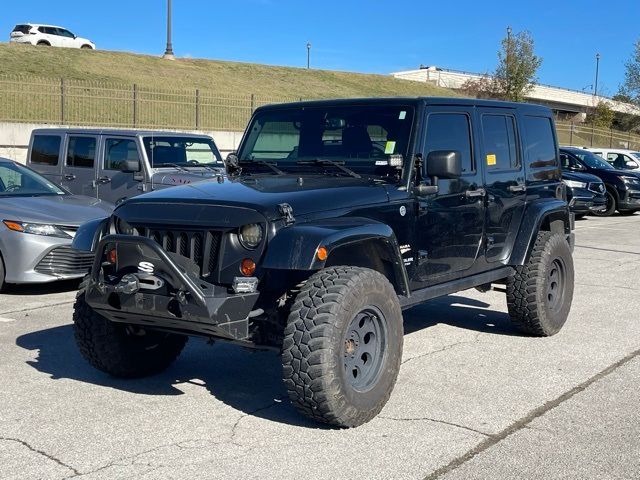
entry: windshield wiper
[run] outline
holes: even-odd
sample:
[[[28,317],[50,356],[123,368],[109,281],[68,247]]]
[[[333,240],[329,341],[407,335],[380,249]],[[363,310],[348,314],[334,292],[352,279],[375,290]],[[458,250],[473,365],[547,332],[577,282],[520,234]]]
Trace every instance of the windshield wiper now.
[[[345,161],[335,161],[327,159],[314,159],[312,160],[302,160],[295,162],[299,165],[322,165],[320,166],[328,165],[333,166],[352,177],[357,178],[362,178],[361,176],[345,166]]]
[[[276,163],[274,163],[262,160],[243,160],[238,162],[238,166],[256,164],[266,166],[272,170],[272,171],[278,175],[286,175],[286,173],[278,168]]]
[[[191,173],[185,167],[174,163],[166,163],[164,162],[153,166],[153,168],[157,168],[172,167],[184,172]]]

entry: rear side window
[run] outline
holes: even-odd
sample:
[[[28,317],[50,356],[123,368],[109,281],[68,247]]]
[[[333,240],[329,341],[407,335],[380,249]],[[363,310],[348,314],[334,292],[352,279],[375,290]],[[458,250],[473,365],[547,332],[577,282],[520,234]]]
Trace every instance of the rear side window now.
[[[533,168],[557,165],[556,154],[556,146],[552,123],[550,118],[546,117],[525,116],[524,119],[527,136],[526,154],[528,161]]]
[[[136,143],[134,140],[122,139],[115,139],[107,139],[105,143],[105,163],[104,168],[107,170],[120,170],[123,162],[129,160],[139,161],[139,157]]]
[[[93,168],[96,152],[96,138],[92,137],[74,137],[70,137],[67,152],[67,156],[66,165],[72,167],[76,167]]]
[[[492,115],[488,114],[482,116],[483,139],[486,157],[486,164],[489,170],[506,170],[519,168],[520,164],[517,150],[515,121],[514,117],[507,115]]]
[[[45,135],[36,135],[34,137],[31,154],[31,163],[34,164],[49,165],[53,166],[58,165],[59,155],[61,140],[61,136]]]
[[[13,32],[19,32],[24,34],[28,34],[30,31],[31,27],[28,25],[16,25],[14,29],[13,28]]]
[[[468,173],[474,171],[472,156],[470,123],[469,118],[465,113],[433,113],[428,116],[425,159],[430,152],[439,150],[458,151],[462,154],[462,169],[463,173]]]

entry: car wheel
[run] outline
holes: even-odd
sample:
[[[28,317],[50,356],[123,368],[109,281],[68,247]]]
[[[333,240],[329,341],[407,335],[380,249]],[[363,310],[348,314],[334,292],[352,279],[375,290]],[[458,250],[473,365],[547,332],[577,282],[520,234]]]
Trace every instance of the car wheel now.
[[[113,376],[123,378],[137,378],[158,373],[169,367],[179,355],[187,342],[187,336],[170,333],[148,330],[136,326],[111,322],[93,310],[86,302],[84,293],[81,289],[75,303],[73,316],[75,340],[83,357],[94,367]]]
[[[83,45],[82,44],[81,49],[92,49],[94,48],[89,45],[85,45],[87,44]]]
[[[5,268],[3,258],[1,253],[0,255],[0,292],[3,292],[6,286],[5,279]]]
[[[593,215],[600,217],[606,217],[610,216],[615,212],[617,208],[617,204],[615,196],[608,189],[605,194],[606,196],[606,208],[603,210],[593,212]]]
[[[403,340],[402,312],[394,288],[382,274],[370,269],[341,266],[324,269],[312,276],[301,289],[292,306],[285,330],[282,359],[284,382],[293,405],[302,413],[318,421],[341,427],[354,427],[364,424],[376,416],[388,401],[400,368]]]
[[[48,42],[44,41],[41,41],[37,43],[37,46],[51,46]]]
[[[573,261],[569,245],[563,235],[542,230],[538,235],[529,260],[525,265],[515,267],[515,274],[508,277],[506,290],[508,309],[511,320],[518,329],[525,333],[536,336],[551,336],[560,331],[566,321],[572,302],[574,286],[574,270]]]

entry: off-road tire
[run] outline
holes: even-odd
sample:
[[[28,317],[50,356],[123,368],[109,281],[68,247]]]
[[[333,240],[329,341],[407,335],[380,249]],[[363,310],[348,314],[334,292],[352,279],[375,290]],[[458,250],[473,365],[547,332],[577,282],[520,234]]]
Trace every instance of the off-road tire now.
[[[113,376],[123,378],[137,378],[152,375],[163,371],[171,365],[180,354],[186,343],[188,337],[176,334],[138,329],[134,329],[135,335],[131,331],[131,326],[112,322],[97,313],[86,302],[82,289],[77,296],[73,315],[75,339],[79,349],[84,358],[94,367]]]
[[[600,217],[608,217],[614,214],[617,208],[617,200],[615,196],[608,188],[605,193],[606,199],[606,210],[595,211],[591,213],[594,215]]]
[[[322,270],[310,277],[295,299],[285,327],[282,358],[284,382],[292,403],[301,413],[318,421],[340,427],[354,427],[364,424],[376,416],[387,402],[395,384],[401,363],[403,340],[403,324],[401,308],[394,288],[382,274],[370,269],[344,266],[338,266]],[[384,322],[384,328],[377,341],[383,341],[384,347],[380,347],[381,354],[372,361],[377,368],[366,388],[360,389],[353,385],[354,379],[347,370],[347,358],[350,344],[349,333],[353,334],[352,327],[363,311],[370,312],[375,309],[376,315],[367,317],[369,321]],[[358,342],[364,347],[366,335]]]
[[[517,328],[523,332],[535,336],[551,336],[560,331],[566,321],[572,303],[574,284],[574,272],[573,261],[569,245],[562,234],[545,231],[539,231],[529,259],[525,265],[515,267],[515,274],[508,277],[506,290],[508,311],[512,321]],[[555,275],[561,275],[562,281],[556,281],[558,298],[554,295],[552,300],[551,289],[553,282],[553,269],[562,270]]]

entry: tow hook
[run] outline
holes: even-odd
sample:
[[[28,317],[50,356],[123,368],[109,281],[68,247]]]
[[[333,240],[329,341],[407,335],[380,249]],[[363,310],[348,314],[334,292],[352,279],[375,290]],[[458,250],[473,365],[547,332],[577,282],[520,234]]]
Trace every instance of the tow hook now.
[[[115,286],[114,291],[117,293],[129,294],[128,295],[136,293],[140,290],[140,283],[137,276],[134,274],[128,274],[123,276],[117,285]]]

